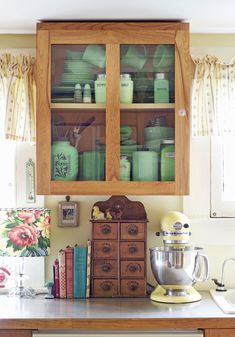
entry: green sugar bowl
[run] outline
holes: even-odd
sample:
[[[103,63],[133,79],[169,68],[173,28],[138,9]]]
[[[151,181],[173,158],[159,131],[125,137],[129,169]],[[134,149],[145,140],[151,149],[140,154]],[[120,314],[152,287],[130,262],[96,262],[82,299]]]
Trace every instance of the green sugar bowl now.
[[[76,148],[70,144],[70,142],[66,140],[62,141],[56,141],[52,144],[51,151],[51,174],[52,180],[63,180],[70,181],[77,180],[78,170],[78,153]]]

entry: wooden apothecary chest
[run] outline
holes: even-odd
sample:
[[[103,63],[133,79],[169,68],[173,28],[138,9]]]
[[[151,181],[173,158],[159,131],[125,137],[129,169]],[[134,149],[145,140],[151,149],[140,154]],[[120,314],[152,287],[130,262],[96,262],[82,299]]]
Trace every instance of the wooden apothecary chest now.
[[[142,297],[146,296],[146,229],[147,221],[145,209],[142,203],[128,200],[125,196],[114,196],[105,202],[98,202],[93,205],[98,207],[102,215],[95,215],[91,221],[92,225],[92,262],[91,285],[91,293],[92,297]],[[102,216],[104,219],[97,219]]]

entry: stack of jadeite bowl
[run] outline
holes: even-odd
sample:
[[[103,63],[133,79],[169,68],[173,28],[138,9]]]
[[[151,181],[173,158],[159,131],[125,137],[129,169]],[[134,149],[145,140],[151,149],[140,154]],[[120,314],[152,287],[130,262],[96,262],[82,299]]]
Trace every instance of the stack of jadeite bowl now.
[[[142,149],[142,145],[138,145],[136,141],[132,137],[133,131],[132,127],[131,127],[127,125],[122,125],[120,128],[120,155],[122,156],[126,156],[131,162],[132,158],[132,155],[133,151],[137,151]]]
[[[159,153],[160,153],[160,147],[163,140],[168,139],[174,139],[174,128],[159,126],[153,126],[151,127],[145,127],[144,130],[144,140],[145,140],[144,144],[144,148],[150,151],[155,151]]]

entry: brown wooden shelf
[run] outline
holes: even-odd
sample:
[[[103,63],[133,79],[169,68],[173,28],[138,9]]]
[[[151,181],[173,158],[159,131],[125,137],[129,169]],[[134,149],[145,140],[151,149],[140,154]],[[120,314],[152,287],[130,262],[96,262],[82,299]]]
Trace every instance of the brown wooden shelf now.
[[[121,104],[120,107],[121,110],[139,110],[146,109],[144,110],[163,109],[174,109],[176,104],[172,103],[133,103],[131,104]],[[70,109],[77,110],[81,109],[82,110],[86,109],[93,110],[102,110],[106,108],[106,105],[104,104],[88,103],[90,104],[84,103],[51,103],[51,109]]]

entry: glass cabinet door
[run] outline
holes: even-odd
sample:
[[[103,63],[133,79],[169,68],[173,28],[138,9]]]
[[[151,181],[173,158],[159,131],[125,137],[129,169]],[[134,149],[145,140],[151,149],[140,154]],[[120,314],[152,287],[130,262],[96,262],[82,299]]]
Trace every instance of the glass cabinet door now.
[[[106,92],[106,53],[105,46],[96,44],[78,45],[52,45],[51,52],[51,180],[79,181],[100,181],[105,180],[105,114]]]
[[[175,98],[175,92],[174,88],[175,80],[175,49],[174,45],[165,44],[153,45],[145,44],[147,45],[121,45],[120,50],[120,104],[121,108],[120,117],[120,181],[175,181],[175,143],[174,138],[175,132],[175,112],[174,108]]]

